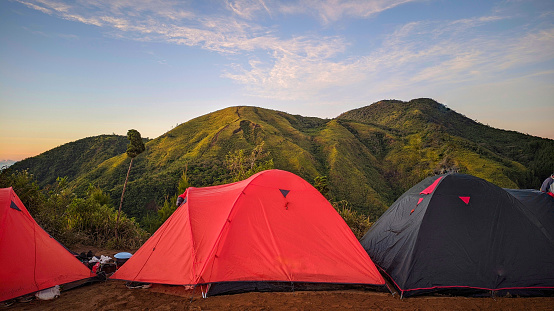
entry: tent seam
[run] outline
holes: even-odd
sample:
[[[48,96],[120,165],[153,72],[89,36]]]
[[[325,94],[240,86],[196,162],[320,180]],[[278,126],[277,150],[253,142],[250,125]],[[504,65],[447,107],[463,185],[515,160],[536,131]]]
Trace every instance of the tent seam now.
[[[2,223],[0,223],[0,228],[4,228],[5,226],[6,221],[7,217],[7,210],[8,212],[7,208],[3,213],[2,217],[0,218],[2,221]],[[2,241],[3,237],[5,234],[5,230],[0,230],[0,241]],[[14,191],[12,187],[9,187],[10,191]],[[11,192],[10,193],[10,201],[11,199]]]
[[[139,275],[147,264],[153,254],[153,251],[151,251],[141,268],[140,268],[135,276],[134,276],[132,281],[134,282]],[[163,231],[159,235],[159,237],[155,245],[154,246],[154,251],[157,247],[165,232],[169,226],[170,223],[167,224],[169,225],[165,227]],[[171,222],[172,221],[171,216],[170,219],[167,219]]]
[[[195,241],[193,235],[192,225],[190,213],[190,202],[193,200],[190,200],[190,195],[188,192],[188,188],[187,191],[187,195],[184,197],[188,197],[187,201],[189,204],[187,209],[188,215],[188,220],[190,232],[190,237],[192,249],[193,256],[192,271],[194,278],[195,282],[193,283],[198,283],[197,281],[200,276],[200,273],[197,277],[196,273],[197,259],[197,255]],[[191,281],[193,280],[191,277]]]
[[[282,252],[275,239],[275,236],[271,226],[270,225],[265,208],[262,208],[262,210],[266,226],[267,226],[269,233],[270,231],[270,236],[272,244],[275,250],[279,256],[282,256]],[[285,266],[282,272],[289,277],[289,282],[293,282],[293,275],[286,265]],[[257,201],[260,201],[259,197]],[[286,202],[286,198],[284,198],[285,200]],[[259,204],[262,205],[263,207],[263,204]]]
[[[525,206],[525,204],[518,199],[518,198],[507,191],[505,191],[510,197],[512,199],[518,202],[519,204],[517,210],[527,218],[533,225],[539,229],[539,230],[550,242],[554,244],[554,239],[546,230],[542,222],[535,214],[528,211],[524,209],[521,209],[520,206]]]
[[[212,260],[212,269],[215,262],[211,259],[215,256],[215,253],[219,247],[224,230],[225,230],[230,222],[229,216],[230,217],[234,210],[240,197],[244,194],[244,190],[255,180],[262,175],[269,171],[263,171],[254,175],[253,175],[246,185],[242,189],[234,201],[230,209],[225,222],[222,227],[218,236],[211,250],[206,258],[206,260],[202,268],[199,273],[199,275],[203,275],[207,267],[208,262]],[[208,281],[204,283],[209,283]]]
[[[452,174],[447,174],[442,177],[438,177],[440,180],[435,187],[432,192],[428,194],[424,194],[425,196],[429,196],[429,200],[428,200],[425,212],[421,220],[422,224],[424,220],[427,215],[427,210],[436,191],[444,180]],[[411,273],[414,267],[414,263],[413,262],[414,258],[414,254],[413,251],[410,257],[410,266],[408,270],[408,275],[411,275]],[[421,228],[421,224],[418,228],[414,244],[414,249],[416,249],[416,245],[418,242],[420,232]],[[421,193],[417,194],[421,196]]]
[[[33,226],[33,230],[34,248],[34,268],[33,275],[35,286],[36,286],[38,291],[39,287],[39,286],[36,279],[37,279],[36,273],[37,269],[37,245],[36,230],[36,226]]]

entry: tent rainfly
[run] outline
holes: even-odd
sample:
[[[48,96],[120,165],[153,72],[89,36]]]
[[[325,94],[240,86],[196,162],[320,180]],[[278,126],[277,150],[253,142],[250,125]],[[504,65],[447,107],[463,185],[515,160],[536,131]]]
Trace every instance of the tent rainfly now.
[[[432,292],[445,292],[463,295],[512,295],[529,296],[554,294],[554,198],[535,190],[519,190],[503,189],[480,178],[463,174],[446,174],[427,178],[403,194],[377,221],[362,238],[361,243],[377,266],[388,275],[403,297]]]
[[[70,253],[66,248],[53,238],[36,223],[12,188],[1,188],[0,193],[0,267],[0,302],[52,287],[92,277],[90,270]]]
[[[289,172],[269,169],[237,183],[201,188],[189,187],[185,193],[185,201],[139,250],[114,274],[111,278],[130,281],[179,285],[201,285],[203,293],[207,295],[248,291],[284,290],[283,286],[292,286],[309,283],[356,284],[384,286],[384,280],[348,226],[327,200],[312,186],[301,178]]]

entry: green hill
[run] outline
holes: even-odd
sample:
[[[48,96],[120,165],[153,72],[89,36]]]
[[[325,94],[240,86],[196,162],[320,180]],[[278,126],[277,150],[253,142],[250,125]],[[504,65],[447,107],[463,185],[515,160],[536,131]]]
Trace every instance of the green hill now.
[[[125,152],[127,147],[128,141],[125,136],[111,135],[99,135],[101,136],[90,137],[71,142],[45,152],[37,156],[25,159],[14,164],[10,168],[14,170],[22,170],[26,169],[35,176],[38,181],[40,186],[43,186],[54,183],[58,177],[66,177],[71,180],[93,169],[108,159]]]
[[[262,142],[276,168],[290,171],[313,183],[317,176],[327,176],[330,199],[336,201],[347,200],[353,208],[375,219],[403,192],[427,176],[447,171],[457,171],[481,177],[503,187],[516,188],[537,188],[544,177],[554,169],[554,164],[551,155],[554,150],[554,141],[492,128],[474,121],[430,99],[417,99],[409,102],[383,101],[344,113],[334,119],[307,117],[256,107],[231,107],[195,118],[146,143],[146,151],[135,158],[127,187],[123,209],[128,215],[141,218],[175,194],[178,182],[185,168],[191,185],[198,187],[230,182],[231,176],[224,159],[231,152],[242,149],[247,153]],[[130,159],[125,154],[127,138],[99,136],[68,144],[13,165],[18,169],[28,168],[44,184],[52,183],[59,176],[67,176],[70,183],[79,191],[83,191],[92,183],[109,193],[116,203],[119,199]],[[74,144],[82,145],[77,152],[73,151]],[[112,143],[98,143],[111,138]]]
[[[390,164],[389,169],[393,175],[398,174],[404,178],[408,178],[413,185],[417,179],[421,180],[429,171],[438,172],[452,169],[486,179],[500,186],[512,188],[537,188],[545,177],[554,170],[554,141],[510,131],[495,129],[472,120],[430,99],[416,99],[409,102],[393,101],[383,101],[341,114],[338,119],[380,127],[397,139],[401,138],[402,142],[387,153],[385,160]],[[389,144],[390,148],[396,144]]]
[[[195,186],[205,186],[227,182],[231,178],[224,162],[226,155],[235,150],[242,149],[249,151],[262,142],[273,160],[275,168],[291,171],[311,182],[318,176],[328,176],[331,197],[336,200],[347,200],[359,210],[364,210],[367,214],[370,209],[379,214],[392,202],[391,189],[376,167],[378,163],[370,151],[336,120],[328,120],[295,116],[281,112],[253,107],[231,107],[193,119],[181,125],[146,144],[146,151],[135,159],[126,193],[124,209],[131,216],[140,217],[144,215],[146,206],[153,207],[161,205],[166,197],[174,195],[178,180],[187,165],[189,180]],[[78,176],[73,182],[78,189],[84,189],[90,182],[99,186],[116,198],[121,192],[129,160],[124,153],[108,160],[85,174]]]

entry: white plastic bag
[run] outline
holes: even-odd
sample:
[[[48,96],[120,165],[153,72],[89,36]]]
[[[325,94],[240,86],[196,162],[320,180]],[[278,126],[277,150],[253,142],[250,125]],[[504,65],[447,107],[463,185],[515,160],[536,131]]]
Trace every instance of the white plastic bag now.
[[[99,258],[95,256],[90,260],[89,259],[89,263],[98,262],[102,263],[100,264],[108,263],[112,258],[108,256],[101,255],[100,258]]]
[[[42,300],[51,300],[56,298],[60,296],[60,289],[59,285],[56,285],[56,286],[37,292],[35,295],[36,298]]]

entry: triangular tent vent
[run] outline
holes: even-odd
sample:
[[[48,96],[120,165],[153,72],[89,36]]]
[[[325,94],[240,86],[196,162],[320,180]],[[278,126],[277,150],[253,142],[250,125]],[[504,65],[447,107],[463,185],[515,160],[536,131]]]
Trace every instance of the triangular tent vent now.
[[[21,211],[15,202],[11,201],[10,208],[14,209],[18,211]]]
[[[469,204],[470,199],[469,195],[468,197],[463,197],[461,196],[459,197],[466,205]]]
[[[279,189],[282,195],[286,198],[286,197],[290,191],[290,190]]]

